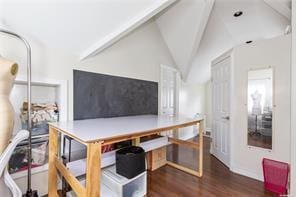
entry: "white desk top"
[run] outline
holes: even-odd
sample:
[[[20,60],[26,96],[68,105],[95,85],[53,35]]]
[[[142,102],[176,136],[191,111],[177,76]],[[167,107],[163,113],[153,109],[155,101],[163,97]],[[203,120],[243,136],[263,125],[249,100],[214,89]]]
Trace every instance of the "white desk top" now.
[[[129,136],[136,134],[139,134],[157,130],[162,129],[193,123],[200,121],[202,119],[195,119],[187,118],[183,116],[168,116],[146,115],[141,115],[137,116],[131,116],[110,118],[90,119],[84,120],[70,121],[64,122],[50,123],[50,125],[67,134],[76,139],[78,139],[84,142],[99,141],[103,141],[109,139],[120,137]]]

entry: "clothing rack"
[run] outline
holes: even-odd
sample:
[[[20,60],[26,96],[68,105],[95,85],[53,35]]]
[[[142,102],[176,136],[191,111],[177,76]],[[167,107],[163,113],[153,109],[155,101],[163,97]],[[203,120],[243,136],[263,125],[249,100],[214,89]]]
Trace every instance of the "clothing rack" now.
[[[31,182],[32,176],[31,178],[32,160],[32,131],[31,112],[31,49],[30,45],[27,40],[18,34],[11,31],[6,30],[0,28],[0,32],[6,34],[15,38],[23,42],[26,48],[27,52],[27,94],[28,110],[28,114],[27,112],[28,119],[27,130],[29,131],[28,144],[28,172],[27,187],[27,191],[26,196],[29,197],[38,196],[36,191],[32,191]]]

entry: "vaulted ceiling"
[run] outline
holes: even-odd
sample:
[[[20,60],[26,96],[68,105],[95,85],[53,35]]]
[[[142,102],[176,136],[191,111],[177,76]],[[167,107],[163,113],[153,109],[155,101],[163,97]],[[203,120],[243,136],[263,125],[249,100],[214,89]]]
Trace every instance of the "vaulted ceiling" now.
[[[84,0],[0,0],[0,26],[14,30],[47,46],[63,49],[78,55],[83,59],[94,55],[115,42],[142,24],[174,2],[176,0]]]
[[[94,56],[113,44],[148,20],[153,19],[157,24],[164,40],[184,80],[194,83],[203,83],[210,79],[210,65],[211,61],[225,51],[237,45],[242,44],[249,40],[265,39],[283,34],[286,28],[290,24],[291,10],[291,0],[0,0],[0,26],[16,31],[29,38],[48,47],[62,49],[79,56],[81,60]],[[237,11],[242,11],[243,15],[236,18],[232,15]]]
[[[290,19],[285,16],[277,10],[270,6],[271,5],[262,0],[216,0],[200,45],[190,69],[189,75],[184,77],[185,80],[195,83],[203,83],[210,79],[210,65],[212,60],[224,52],[237,45],[246,44],[245,42],[250,40],[255,41],[261,39],[266,39],[284,34],[286,28],[290,23]],[[287,7],[289,12],[291,12],[288,1],[282,1],[279,4]],[[233,14],[238,11],[242,11],[244,14],[239,17],[234,17]],[[278,3],[281,0],[272,0]]]
[[[165,12],[156,20],[160,30],[181,73],[184,81],[188,81],[194,83],[204,83],[210,79],[210,65],[212,60],[224,52],[237,45],[243,44],[247,41],[251,40],[255,41],[261,39],[266,39],[284,34],[286,27],[290,24],[291,12],[291,1],[287,0],[191,0],[180,1],[175,4],[175,6]],[[238,11],[244,12],[241,17],[234,17],[233,14]]]
[[[175,61],[178,66],[183,77],[187,75],[200,43],[215,0],[181,0],[157,18],[156,21],[164,39]]]

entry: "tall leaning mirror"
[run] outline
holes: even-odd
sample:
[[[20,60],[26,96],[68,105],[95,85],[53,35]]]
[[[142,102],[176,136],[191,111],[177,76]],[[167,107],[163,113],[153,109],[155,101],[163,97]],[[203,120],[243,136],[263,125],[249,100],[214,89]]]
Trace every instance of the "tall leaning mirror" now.
[[[248,145],[268,149],[272,149],[273,119],[273,68],[264,68],[266,69],[248,70],[248,102],[247,104],[248,108]]]

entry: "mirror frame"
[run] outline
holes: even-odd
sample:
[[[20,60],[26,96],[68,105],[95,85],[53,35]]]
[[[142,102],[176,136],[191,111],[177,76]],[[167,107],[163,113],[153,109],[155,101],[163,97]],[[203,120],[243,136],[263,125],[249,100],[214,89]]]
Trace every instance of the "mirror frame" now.
[[[274,127],[275,119],[275,111],[276,107],[275,100],[275,90],[276,92],[275,85],[275,67],[271,66],[266,66],[268,67],[260,67],[252,68],[248,68],[246,75],[246,97],[245,110],[247,115],[246,120],[247,121],[246,126],[246,137],[245,141],[246,145],[249,149],[256,149],[269,152],[274,152],[275,147],[273,146],[275,145],[274,141],[275,131]],[[249,145],[248,142],[248,84],[249,78],[248,80],[249,72],[250,71],[263,70],[265,69],[272,69],[272,136],[271,149],[266,148],[257,146]]]

